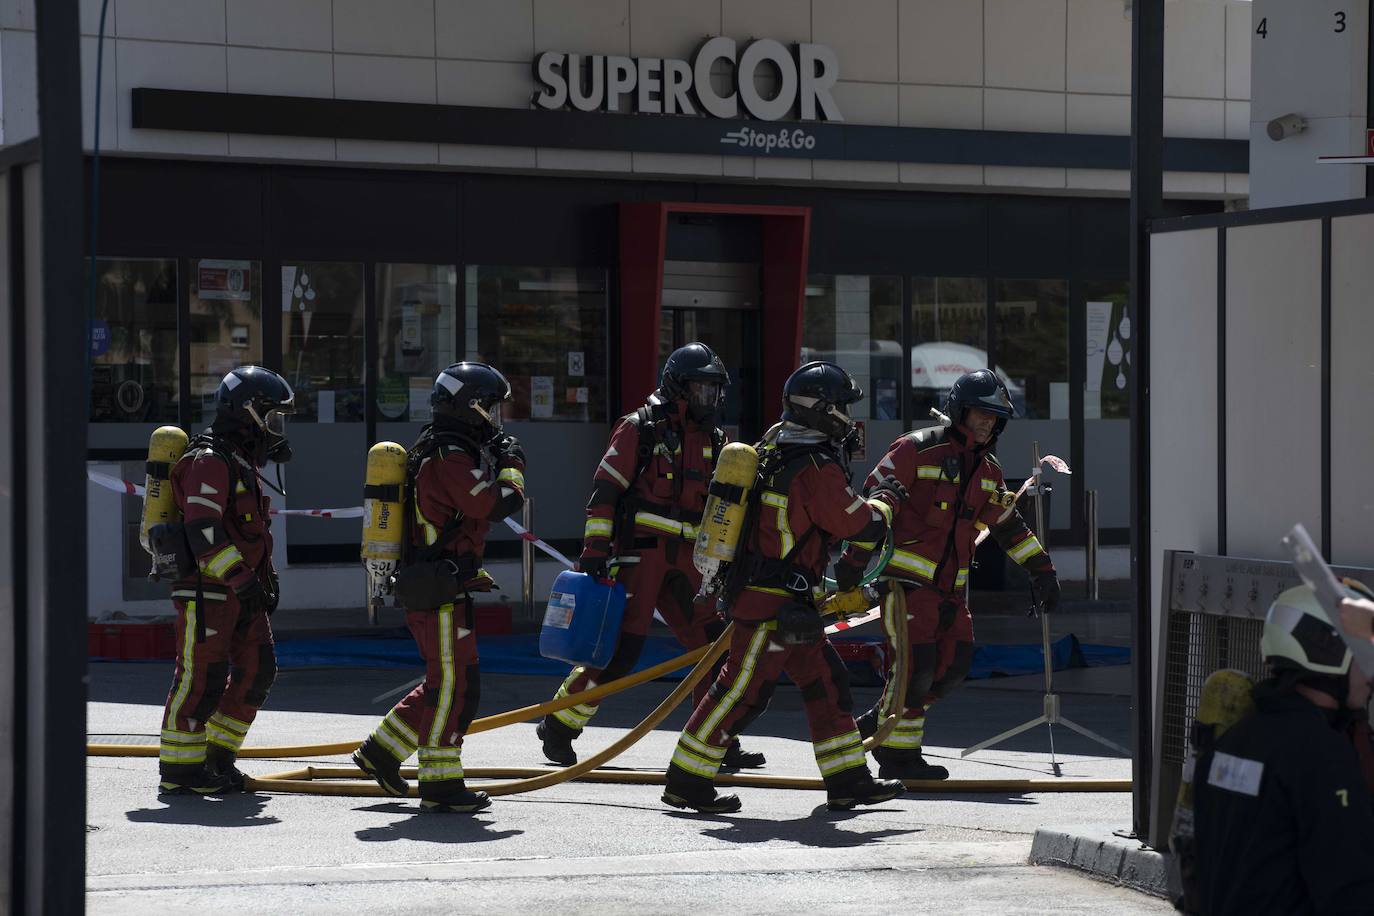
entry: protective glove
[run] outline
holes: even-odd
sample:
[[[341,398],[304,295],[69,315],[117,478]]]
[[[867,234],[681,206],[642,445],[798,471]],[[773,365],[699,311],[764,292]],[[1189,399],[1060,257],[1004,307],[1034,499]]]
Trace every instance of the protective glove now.
[[[521,468],[526,464],[526,457],[522,447],[514,435],[504,435],[493,441],[493,447],[502,463],[517,462]]]
[[[835,564],[835,571],[836,591],[840,593],[851,591],[859,585],[864,569],[842,559]]]
[[[1061,590],[1057,575],[1053,570],[1031,574],[1031,584],[1033,604],[1031,610],[1027,616],[1036,617],[1043,613],[1047,615],[1055,612],[1059,608]]]
[[[898,507],[910,497],[909,490],[899,481],[890,477],[884,479],[869,492],[869,497],[879,497],[881,493],[887,495],[886,501],[890,502],[894,507]]]
[[[266,611],[269,606],[275,608],[275,602],[273,602],[256,575],[250,575],[241,584],[234,587],[235,593],[242,609],[250,614],[260,611]]]
[[[823,614],[833,614],[845,619],[868,611],[878,600],[877,592],[869,586],[838,591],[825,599],[822,603],[820,609]]]
[[[958,605],[955,601],[946,599],[941,601],[938,607],[937,632],[942,633],[947,630],[953,625],[956,615],[958,609]]]
[[[268,585],[265,591],[267,599],[265,610],[268,616],[272,615],[277,608],[281,597],[279,578],[274,567],[269,563],[267,570]]]
[[[577,564],[579,571],[584,573],[599,581],[609,578],[608,573],[608,557],[601,555],[590,555],[584,551]]]

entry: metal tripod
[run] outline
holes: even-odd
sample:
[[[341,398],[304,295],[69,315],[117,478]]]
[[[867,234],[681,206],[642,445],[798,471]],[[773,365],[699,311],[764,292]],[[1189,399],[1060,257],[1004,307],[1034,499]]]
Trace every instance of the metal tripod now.
[[[1053,726],[1057,724],[1130,757],[1131,752],[1122,746],[1062,716],[1060,698],[1052,690],[1053,668],[1047,615],[1040,613],[1045,685],[1042,715],[961,751],[961,758],[991,747],[1042,724],[1048,727],[1051,762],[1055,775],[1059,775],[1059,765],[1054,752]],[[1046,527],[1045,523],[1041,459],[1037,440],[1033,445],[1033,473],[1035,477],[1035,527],[1042,546],[1046,546]]]

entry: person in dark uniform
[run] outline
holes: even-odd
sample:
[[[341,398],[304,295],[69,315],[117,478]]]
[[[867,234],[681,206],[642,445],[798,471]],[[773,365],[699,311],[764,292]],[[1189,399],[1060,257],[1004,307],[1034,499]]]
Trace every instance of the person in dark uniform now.
[[[1349,731],[1350,723],[1366,718],[1370,691],[1369,675],[1353,663],[1352,655],[1310,588],[1302,585],[1282,593],[1267,612],[1261,648],[1273,674],[1254,689],[1255,712],[1233,726],[1197,758],[1194,774],[1195,796],[1196,887],[1185,910],[1209,916],[1374,913],[1374,808]]]

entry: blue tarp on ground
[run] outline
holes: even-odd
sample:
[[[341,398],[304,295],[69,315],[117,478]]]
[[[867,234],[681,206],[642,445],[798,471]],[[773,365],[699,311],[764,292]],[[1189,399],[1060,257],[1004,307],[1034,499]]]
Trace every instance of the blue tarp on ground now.
[[[382,667],[417,668],[422,664],[411,637],[341,636],[316,639],[284,639],[277,643],[278,665],[283,668],[314,667]],[[537,634],[479,637],[480,668],[487,673],[564,676],[570,668],[566,663],[540,657]],[[1040,673],[1043,669],[1042,647],[1037,644],[1018,645],[978,645],[969,678],[981,678]],[[1052,644],[1051,653],[1054,669],[1128,664],[1130,659],[1130,648],[1080,644],[1072,633]],[[670,637],[651,637],[644,646],[636,671],[680,655],[681,647]],[[860,682],[871,676],[868,671],[856,670]],[[863,639],[845,642],[877,642]],[[681,677],[681,671],[669,677]]]

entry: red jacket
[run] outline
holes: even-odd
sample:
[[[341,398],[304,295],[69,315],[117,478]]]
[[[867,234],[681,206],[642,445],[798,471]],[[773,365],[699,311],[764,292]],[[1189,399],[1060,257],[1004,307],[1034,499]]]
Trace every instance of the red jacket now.
[[[811,588],[820,585],[828,563],[831,543],[838,539],[881,540],[888,529],[887,515],[851,489],[847,476],[835,458],[818,448],[802,446],[782,452],[780,465],[761,480],[755,525],[746,533],[748,548],[744,561],[752,566],[746,586],[731,609],[731,616],[744,620],[769,619],[777,613],[779,599],[804,597]],[[777,446],[766,446],[760,451],[765,465],[770,459],[768,452]]]
[[[218,439],[218,452],[207,445],[194,443],[171,470],[171,481],[175,503],[181,512],[188,540],[201,572],[202,584],[215,596],[217,585],[240,591],[256,575],[265,587],[270,587],[272,540],[269,530],[270,499],[263,494],[253,465],[225,439]],[[195,585],[195,577],[179,581],[180,586]]]
[[[1000,464],[986,449],[971,447],[961,430],[936,427],[910,432],[896,440],[865,481],[865,491],[894,506],[892,525],[896,548],[886,574],[936,588],[949,594],[963,593],[978,533],[986,527],[1009,557],[1031,572],[1054,571],[1052,561],[1016,509],[1003,519],[1007,494]],[[900,502],[888,491],[874,489],[886,479],[895,479],[909,490],[909,498]],[[858,566],[866,565],[871,551],[852,544],[841,561]]]
[[[613,554],[612,538],[616,538],[615,551],[631,549],[636,538],[672,538],[694,543],[715,465],[715,449],[727,440],[720,430],[701,426],[688,417],[683,401],[667,401],[655,392],[644,407],[618,420],[595,474],[584,527],[583,558],[602,558]]]
[[[491,522],[505,517],[522,506],[524,498],[524,463],[515,455],[496,456],[483,452],[476,458],[464,447],[441,443],[434,454],[422,461],[415,480],[416,503],[411,542],[413,546],[426,546],[435,542],[447,522],[462,513],[456,532],[439,555],[445,558],[472,558],[480,564]]]

